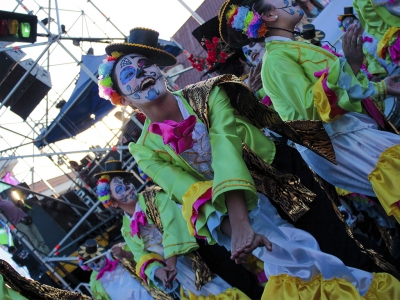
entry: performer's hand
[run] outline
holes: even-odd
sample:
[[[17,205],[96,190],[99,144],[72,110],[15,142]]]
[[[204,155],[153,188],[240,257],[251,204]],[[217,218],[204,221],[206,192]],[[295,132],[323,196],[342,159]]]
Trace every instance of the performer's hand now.
[[[384,79],[384,80],[386,84],[387,92],[388,95],[395,96],[400,96],[400,75],[395,75],[397,76],[391,76]]]
[[[167,279],[169,283],[176,277],[177,273],[176,263],[177,261],[177,256],[172,256],[166,260],[167,266],[170,270],[167,275],[168,275]]]
[[[262,64],[260,63],[255,67],[251,67],[248,79],[248,83],[247,84],[248,86],[251,90],[254,93],[261,89],[262,87],[261,72],[261,68]]]
[[[169,276],[169,273],[174,271],[167,266],[159,268],[158,268],[155,273],[155,275],[163,284],[165,288],[170,288],[171,286],[171,281],[173,280],[168,280]],[[175,275],[177,274],[176,270],[175,272],[176,272]]]
[[[362,51],[363,40],[361,35],[362,27],[356,24],[352,24],[348,29],[344,35],[342,39],[342,48],[346,59],[353,71],[354,75],[357,75],[361,68],[364,58],[363,49]]]
[[[115,245],[110,249],[112,250],[112,254],[115,258],[120,259],[125,258],[126,251],[123,250],[121,246],[117,245]]]

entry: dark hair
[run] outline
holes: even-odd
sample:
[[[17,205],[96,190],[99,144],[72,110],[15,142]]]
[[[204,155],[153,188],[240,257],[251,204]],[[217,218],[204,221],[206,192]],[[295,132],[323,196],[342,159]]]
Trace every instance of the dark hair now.
[[[70,159],[69,164],[71,167],[78,166],[80,165],[75,161],[71,160]]]
[[[126,55],[122,55],[116,59],[111,71],[112,89],[114,89],[119,95],[123,96],[123,94],[120,88],[119,87],[118,83],[118,79],[116,78],[115,69],[117,65],[117,63]]]
[[[253,42],[262,42],[264,39],[264,37],[253,39],[248,37],[240,31],[230,27],[231,26],[226,26],[227,34],[227,38],[226,42],[232,47],[236,48],[240,48]],[[273,8],[273,6],[267,3],[262,0],[243,0],[240,6],[247,6],[250,8],[252,8],[261,15],[262,14],[271,11]],[[222,22],[226,22],[225,16],[224,14]]]
[[[306,4],[306,2],[303,2],[299,0],[300,1],[296,1],[296,2],[298,5],[304,12],[308,18],[315,17],[317,16],[315,15],[313,15],[309,9]],[[324,6],[316,0],[308,0],[320,11],[322,11],[324,8]]]
[[[227,59],[225,63],[221,63],[220,67],[216,70],[214,71],[220,75],[227,74],[232,74],[238,77],[242,76],[244,72],[244,66],[243,61],[247,61],[242,50],[238,49],[234,54]]]

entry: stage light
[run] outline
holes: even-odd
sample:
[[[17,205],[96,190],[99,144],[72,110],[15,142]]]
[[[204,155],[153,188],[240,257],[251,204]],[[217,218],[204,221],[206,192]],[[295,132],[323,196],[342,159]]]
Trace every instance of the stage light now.
[[[13,198],[17,201],[20,201],[21,200],[20,196],[16,190],[13,190],[12,193]]]

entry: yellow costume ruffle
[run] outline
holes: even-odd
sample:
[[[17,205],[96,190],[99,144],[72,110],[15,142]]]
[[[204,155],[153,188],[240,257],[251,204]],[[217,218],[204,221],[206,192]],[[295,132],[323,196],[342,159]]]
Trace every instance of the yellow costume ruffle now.
[[[343,279],[336,278],[329,280],[324,280],[321,274],[308,282],[285,274],[277,276],[270,276],[269,280],[264,290],[262,298],[264,300],[270,299],[293,300],[363,300],[361,299],[373,300],[400,299],[400,285],[399,281],[389,274],[385,273],[375,274],[372,282],[368,291],[364,297],[361,296],[356,288],[350,283]]]
[[[236,300],[246,300],[250,299],[249,297],[239,290],[235,288],[232,288],[228,289],[224,292],[217,295],[201,296],[197,296],[190,292],[189,291],[187,296],[181,288],[181,299],[184,300]]]
[[[374,191],[385,211],[389,216],[393,215],[400,224],[400,209],[397,204],[400,199],[400,145],[396,145],[387,149],[381,153],[379,160],[374,170],[369,174],[368,178],[372,185]]]

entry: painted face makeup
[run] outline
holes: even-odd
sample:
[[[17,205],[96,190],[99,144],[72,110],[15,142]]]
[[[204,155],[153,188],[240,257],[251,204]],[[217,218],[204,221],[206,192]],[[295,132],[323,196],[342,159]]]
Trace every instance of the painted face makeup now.
[[[131,99],[133,104],[140,102],[146,102],[154,100],[166,89],[160,69],[156,66],[152,64],[150,60],[143,56],[138,54],[130,54],[123,57],[116,66],[114,71],[118,80],[118,84],[121,91],[124,95]]]
[[[87,263],[87,266],[91,268],[94,271],[98,272],[102,269],[103,269],[106,264],[106,257],[104,256],[101,257],[93,261]]]
[[[132,182],[129,178],[115,177],[111,180],[110,185],[110,190],[112,198],[116,201],[122,203],[128,203],[136,200],[137,198],[137,192]]]
[[[291,15],[295,15],[297,12],[301,17],[304,15],[304,11],[298,7],[297,6],[297,2],[296,4],[295,0],[283,0],[283,2],[285,6],[277,8],[275,9],[279,9],[282,10],[287,13]]]
[[[342,25],[345,31],[347,31],[348,28],[353,24],[357,24],[357,26],[360,26],[360,23],[358,19],[354,17],[350,16],[351,17],[347,17],[342,20]]]
[[[251,44],[243,46],[242,49],[247,60],[252,66],[256,66],[263,61],[262,60],[262,59],[265,53],[265,43],[251,43]]]

